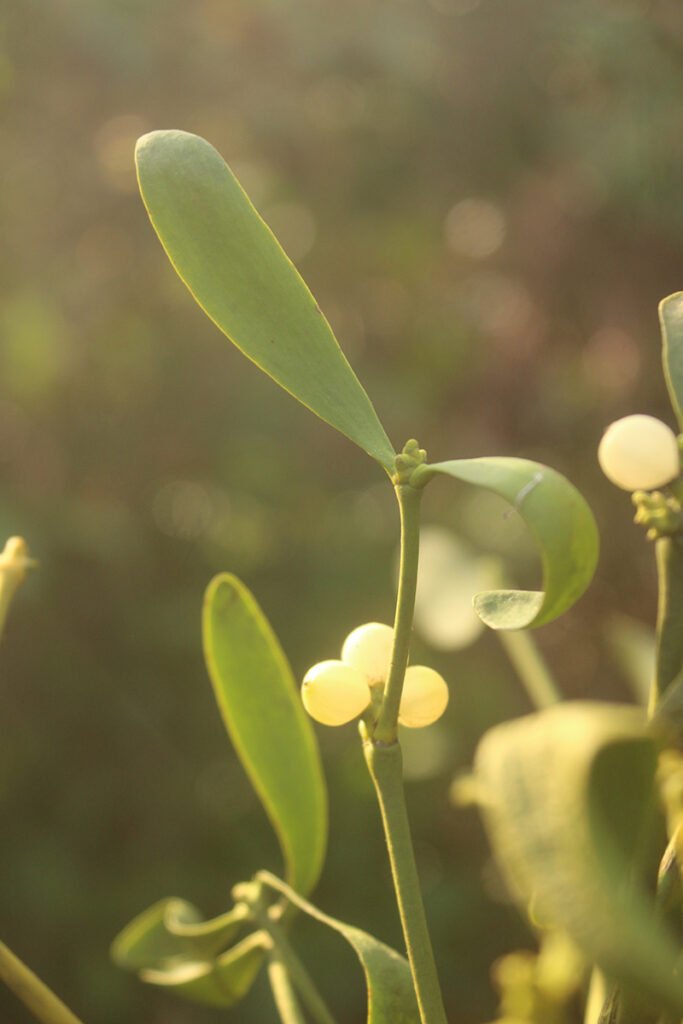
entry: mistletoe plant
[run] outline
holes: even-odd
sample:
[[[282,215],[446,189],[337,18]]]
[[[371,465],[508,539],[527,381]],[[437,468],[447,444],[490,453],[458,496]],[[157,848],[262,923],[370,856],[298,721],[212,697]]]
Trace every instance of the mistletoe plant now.
[[[598,554],[597,527],[583,498],[565,478],[548,467],[524,459],[495,457],[431,462],[414,439],[396,453],[370,401],[306,285],[216,150],[194,134],[165,130],[142,137],[136,151],[140,188],[149,216],[170,261],[203,310],[239,349],[288,392],[372,457],[396,494],[400,523],[400,571],[394,624],[362,624],[340,644],[341,654],[308,670],[300,692],[284,653],[251,592],[234,575],[220,574],[208,585],[203,610],[203,643],[208,671],[227,731],[277,834],[284,861],[284,879],[262,869],[232,887],[233,905],[209,920],[184,899],[164,899],[135,918],[113,942],[114,960],[144,980],[201,1003],[229,1009],[245,997],[261,969],[267,970],[277,1015],[284,1024],[333,1024],[335,1017],[315,985],[315,965],[303,965],[293,943],[298,915],[306,915],[345,938],[358,956],[368,988],[367,1024],[443,1024],[447,1021],[425,913],[404,796],[399,726],[425,728],[441,715],[449,699],[446,681],[430,667],[408,665],[418,569],[421,504],[430,481],[439,476],[494,492],[515,508],[531,531],[540,551],[544,583],[540,591],[496,590],[475,595],[474,608],[488,626],[515,636],[556,619],[582,595],[592,578]],[[494,969],[501,996],[500,1024],[568,1024],[580,1001],[585,1002],[585,1024],[675,1024],[683,1019],[683,981],[678,972],[683,927],[679,866],[683,852],[683,758],[678,752],[683,732],[683,518],[678,447],[661,423],[651,436],[641,421],[608,430],[600,454],[611,479],[636,492],[637,516],[655,542],[661,583],[656,671],[649,710],[597,703],[555,703],[553,686],[528,684],[543,709],[490,730],[481,741],[467,789],[481,805],[495,854],[509,886],[538,929],[540,952],[507,955]],[[358,720],[362,749],[379,803],[407,958],[361,930],[329,916],[309,901],[324,864],[327,834],[327,798],[315,733],[307,714],[328,727]],[[677,414],[683,406],[683,299],[676,295],[663,304],[666,374]],[[46,1024],[73,1024],[76,1019],[57,1001],[41,1011],[17,962],[0,958],[5,979]]]

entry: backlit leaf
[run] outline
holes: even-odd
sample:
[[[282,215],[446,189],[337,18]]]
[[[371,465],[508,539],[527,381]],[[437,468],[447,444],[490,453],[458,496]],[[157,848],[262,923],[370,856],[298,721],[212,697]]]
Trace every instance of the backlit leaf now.
[[[663,834],[654,782],[657,753],[642,712],[635,708],[593,703],[573,703],[558,706],[496,727],[487,733],[479,745],[475,761],[485,820],[496,856],[510,887],[538,924],[565,929],[587,956],[610,976],[681,1015],[683,1011],[683,979],[676,975],[679,948],[656,913],[651,895]]]
[[[206,140],[182,131],[156,131],[142,137],[135,148],[140,191],[151,220],[170,261],[202,309],[244,354],[302,403],[349,438],[391,472],[395,453],[368,397],[341,350],[328,323],[301,277],[220,155]]]
[[[221,714],[238,755],[276,831],[285,859],[288,880],[300,891],[309,893],[319,877],[324,858],[327,834],[327,799],[316,738],[303,706],[288,662],[268,622],[248,589],[232,575],[222,574],[212,580],[205,597],[203,619],[204,651],[209,672]]]

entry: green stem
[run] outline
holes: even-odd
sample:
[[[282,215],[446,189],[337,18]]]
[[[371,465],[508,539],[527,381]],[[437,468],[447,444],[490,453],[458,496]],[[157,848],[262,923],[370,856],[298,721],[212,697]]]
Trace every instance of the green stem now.
[[[13,596],[21,581],[16,574],[0,569],[0,640],[1,640],[10,606]]]
[[[50,989],[18,958],[14,955],[4,943],[0,942],[0,978],[42,1024],[83,1024]]]
[[[533,705],[540,710],[562,702],[562,696],[535,642],[527,630],[500,630],[495,633],[517,673]]]
[[[422,1024],[446,1024],[446,1018],[421,892],[404,795],[401,750],[397,742],[387,746],[375,742],[370,738],[364,738],[365,759],[377,793],[389,855],[395,892]]]
[[[373,734],[377,743],[391,744],[396,741],[399,706],[408,659],[414,611],[419,551],[420,504],[422,490],[407,484],[397,484],[395,490],[399,504],[401,527],[401,547],[399,581],[394,627],[394,643],[390,668],[381,709]]]
[[[658,539],[655,546],[659,588],[658,599],[656,668],[650,696],[649,709],[650,715],[654,714],[660,701],[668,688],[681,673],[683,666],[683,630],[681,626],[683,619],[683,537],[677,535]]]
[[[300,1007],[291,983],[288,971],[283,962],[279,951],[274,948],[269,952],[268,969],[268,975],[274,1002],[282,1024],[306,1024],[305,1018]]]
[[[336,1024],[335,1020],[304,965],[291,945],[285,931],[268,912],[260,900],[255,900],[251,905],[254,920],[268,933],[272,941],[274,950],[282,967],[286,972],[315,1021],[319,1024]]]

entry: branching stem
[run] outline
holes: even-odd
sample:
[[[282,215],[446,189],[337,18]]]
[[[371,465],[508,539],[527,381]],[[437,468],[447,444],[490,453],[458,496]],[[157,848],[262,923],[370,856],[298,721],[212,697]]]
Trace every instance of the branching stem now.
[[[297,990],[302,1001],[317,1024],[336,1024],[335,1020],[307,970],[290,943],[285,931],[268,911],[261,900],[258,898],[250,902],[253,919],[270,936],[279,965],[279,971],[275,971],[281,975],[283,970]],[[293,1023],[297,1018],[292,1018]]]
[[[268,966],[268,975],[274,1002],[280,1017],[282,1024],[306,1024],[305,1018],[301,1010],[286,967],[278,950],[273,946],[269,953]]]
[[[394,628],[394,644],[390,669],[376,726],[362,725],[364,755],[378,798],[390,862],[396,898],[422,1024],[447,1024],[419,881],[404,793],[401,750],[398,741],[398,713],[409,654],[418,572],[421,487],[415,487],[406,479],[397,481],[395,488],[399,504],[401,525],[401,548],[399,582]]]

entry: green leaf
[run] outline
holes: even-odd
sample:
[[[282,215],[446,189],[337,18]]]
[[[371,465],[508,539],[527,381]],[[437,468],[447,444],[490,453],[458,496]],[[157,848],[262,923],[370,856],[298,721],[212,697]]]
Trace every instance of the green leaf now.
[[[355,951],[365,975],[368,997],[367,1024],[419,1024],[420,1018],[414,993],[409,965],[405,959],[388,946],[361,930],[329,916],[305,900],[284,883],[268,872],[258,872],[256,879],[272,889],[286,896],[288,900],[304,913],[342,935]]]
[[[668,389],[670,399],[680,427],[683,430],[683,291],[671,295],[661,301],[659,311],[663,350],[662,351],[664,374]]]
[[[205,657],[218,704],[227,729],[240,759],[276,831],[286,863],[288,880],[300,891],[309,893],[318,879],[324,859],[327,835],[327,798],[316,739],[309,720],[304,711],[290,667],[268,622],[248,589],[232,575],[220,574],[209,584],[204,601],[203,628]]]
[[[254,932],[229,949],[225,949],[235,938],[248,917],[248,907],[238,903],[232,910],[213,919],[203,920],[197,908],[184,900],[174,898],[159,901],[138,916],[125,927],[112,944],[112,957],[119,966],[137,972],[142,981],[171,988],[180,995],[197,1002],[223,1007],[231,1006],[244,997],[254,981],[265,955],[265,937],[263,932]]]
[[[340,348],[329,325],[308,288],[218,152],[204,139],[182,131],[155,131],[139,139],[135,152],[140,190],[154,228],[174,268],[204,311],[244,354],[298,400],[346,436],[392,472],[395,453],[367,395]]]
[[[496,856],[509,885],[522,904],[530,906],[534,921],[566,930],[590,960],[596,963],[607,975],[680,1014],[683,1010],[683,979],[676,975],[678,945],[655,912],[652,892],[663,833],[654,781],[657,752],[641,711],[635,708],[595,703],[564,704],[494,728],[480,742],[475,761],[485,820]]]
[[[543,591],[496,590],[475,595],[474,608],[485,623],[495,629],[517,629],[540,626],[558,617],[582,595],[591,581],[597,561],[599,546],[598,532],[592,513],[580,493],[562,475],[542,464],[518,458],[491,457],[431,464],[425,468],[429,474],[442,474],[496,493],[515,507],[533,534],[540,549],[543,571]]]
[[[145,982],[172,989],[174,993],[190,1000],[212,1006],[227,1008],[239,1002],[249,991],[263,962],[268,942],[267,936],[262,932],[255,932],[212,961],[206,961],[185,959],[171,960],[159,967],[139,970],[139,977]]]
[[[158,966],[168,959],[181,957],[201,960],[212,957],[226,948],[235,937],[248,916],[248,909],[242,904],[238,904],[228,912],[212,919],[204,920],[199,910],[187,901],[175,897],[159,901],[132,920],[119,934],[112,945],[112,957],[119,966],[135,970]]]

